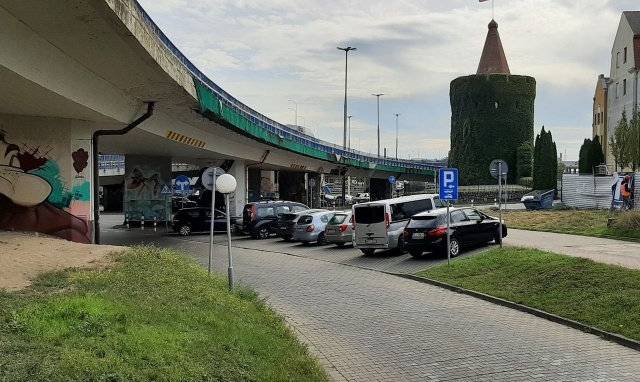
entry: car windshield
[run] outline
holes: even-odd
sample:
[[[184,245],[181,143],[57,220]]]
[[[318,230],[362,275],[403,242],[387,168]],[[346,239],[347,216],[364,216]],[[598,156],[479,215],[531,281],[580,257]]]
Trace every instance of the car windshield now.
[[[337,214],[333,216],[333,217],[329,222],[329,224],[340,224],[344,222],[347,217],[347,215],[345,214]]]

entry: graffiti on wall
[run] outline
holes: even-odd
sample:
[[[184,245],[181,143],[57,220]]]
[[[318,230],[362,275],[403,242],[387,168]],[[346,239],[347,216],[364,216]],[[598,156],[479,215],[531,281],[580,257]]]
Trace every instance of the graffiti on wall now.
[[[162,221],[170,219],[170,211],[171,195],[165,195],[161,193],[161,188],[166,182],[163,175],[167,171],[166,166],[170,175],[170,159],[165,163],[159,158],[153,159],[142,157],[128,156],[126,166],[132,169],[127,171],[124,188],[125,190],[125,203],[124,210],[128,220],[135,221],[151,221],[155,219]]]
[[[68,150],[41,145],[12,141],[4,131],[0,131],[0,230],[30,231],[43,233],[78,242],[91,243],[91,232],[89,223],[90,203],[90,184],[85,178],[84,171],[88,163],[88,152],[78,144],[72,154],[71,146]],[[65,176],[68,172],[63,171],[59,162],[61,158],[72,161],[76,173],[75,177]]]

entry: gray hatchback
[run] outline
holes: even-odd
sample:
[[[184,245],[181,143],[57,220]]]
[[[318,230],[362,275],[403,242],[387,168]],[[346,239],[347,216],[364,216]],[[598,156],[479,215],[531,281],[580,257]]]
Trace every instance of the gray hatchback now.
[[[322,212],[308,213],[310,214],[302,213],[298,219],[293,234],[293,240],[298,241],[307,246],[310,242],[315,241],[320,245],[326,245],[325,226],[336,213],[336,211],[320,211]]]
[[[344,246],[346,244],[352,244],[353,234],[353,225],[352,210],[337,212],[328,223],[325,228],[325,235],[327,243],[333,243],[340,247]]]

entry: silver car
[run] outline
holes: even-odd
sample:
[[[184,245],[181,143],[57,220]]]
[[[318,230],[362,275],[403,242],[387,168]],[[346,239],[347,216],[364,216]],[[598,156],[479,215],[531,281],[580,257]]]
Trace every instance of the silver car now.
[[[353,224],[352,211],[340,211],[336,213],[328,223],[325,229],[325,235],[327,243],[332,243],[340,247],[344,246],[346,244],[352,244],[352,238],[353,232],[352,228]]]
[[[320,245],[324,245],[327,243],[324,231],[326,225],[329,221],[336,213],[336,211],[321,211],[323,212],[308,213],[310,214],[302,213],[297,220],[293,234],[293,240],[298,241],[307,246],[310,242],[315,241]]]
[[[279,219],[277,223],[277,235],[283,238],[283,240],[288,242],[293,239],[293,234],[296,228],[296,224],[299,217],[303,215],[323,211],[329,211],[325,209],[310,209],[306,210],[297,212],[291,212],[283,214]]]

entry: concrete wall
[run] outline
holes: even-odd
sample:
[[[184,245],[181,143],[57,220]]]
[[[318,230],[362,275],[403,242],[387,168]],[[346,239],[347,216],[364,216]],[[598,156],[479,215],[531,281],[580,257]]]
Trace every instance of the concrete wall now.
[[[144,219],[146,223],[155,219],[162,221],[171,220],[171,194],[162,194],[162,186],[168,186],[171,191],[171,157],[159,157],[127,155],[125,159],[125,169],[126,175],[124,185],[124,212],[129,221],[140,221]]]
[[[91,135],[93,126],[89,122],[59,118],[0,115],[0,230],[34,231],[78,242],[91,243],[92,198],[90,184],[91,178]]]

